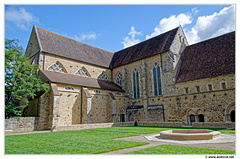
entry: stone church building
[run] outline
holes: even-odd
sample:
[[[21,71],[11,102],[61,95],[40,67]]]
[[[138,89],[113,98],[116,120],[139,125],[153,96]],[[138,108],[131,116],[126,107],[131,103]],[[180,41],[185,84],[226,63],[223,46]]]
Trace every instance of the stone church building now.
[[[51,129],[52,127],[73,125],[80,124],[103,123],[136,122],[144,122],[167,123],[176,122],[180,123],[184,126],[189,126],[195,123],[228,123],[235,122],[235,32],[228,33],[190,46],[181,26],[142,42],[114,53],[92,46],[34,26],[29,41],[26,51],[26,56],[28,56],[31,62],[39,65],[39,74],[44,82],[48,82],[51,88],[50,92],[40,94],[30,102],[29,106],[24,110],[24,115],[31,117],[38,117],[39,127],[43,129]]]

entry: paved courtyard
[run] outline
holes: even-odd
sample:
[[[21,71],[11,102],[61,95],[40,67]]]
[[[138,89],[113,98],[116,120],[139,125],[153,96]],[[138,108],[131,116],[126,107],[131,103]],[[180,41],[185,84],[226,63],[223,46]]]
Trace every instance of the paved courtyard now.
[[[139,136],[135,136],[122,138],[115,139],[117,140],[132,141],[141,142],[145,142],[149,143],[149,144],[137,147],[130,148],[104,153],[102,154],[122,154],[143,149],[160,145],[172,145],[189,147],[193,147],[204,148],[213,149],[226,150],[235,151],[235,134],[222,134],[218,137],[212,140],[202,140],[186,141],[174,140],[164,139],[160,137],[159,133],[154,133],[156,134],[143,134]]]

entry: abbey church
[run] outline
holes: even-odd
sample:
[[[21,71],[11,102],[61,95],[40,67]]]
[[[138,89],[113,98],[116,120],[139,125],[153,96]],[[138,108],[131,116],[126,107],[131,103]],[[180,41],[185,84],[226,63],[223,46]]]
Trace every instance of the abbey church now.
[[[235,32],[231,32],[214,38],[191,45],[188,44],[186,37],[181,26],[161,34],[157,36],[127,48],[114,53],[92,46],[34,26],[29,41],[26,51],[26,55],[32,63],[39,65],[39,74],[43,82],[48,82],[52,90],[47,93],[41,93],[32,100],[29,105],[24,111],[24,116],[33,117],[38,117],[39,128],[44,129],[50,129],[53,127],[75,125],[79,124],[133,122],[160,123],[180,123],[184,126],[190,126],[196,124],[235,123]]]

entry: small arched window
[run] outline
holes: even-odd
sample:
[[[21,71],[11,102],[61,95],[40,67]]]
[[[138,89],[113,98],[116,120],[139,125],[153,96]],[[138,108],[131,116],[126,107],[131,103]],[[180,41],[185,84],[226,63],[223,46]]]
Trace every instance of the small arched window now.
[[[90,77],[90,76],[87,70],[83,67],[77,71],[76,74],[77,75],[81,76]]]
[[[139,78],[139,74],[137,70],[138,69],[134,69],[133,74],[133,98],[136,98],[134,99],[139,98],[140,98],[140,93]]]
[[[107,74],[103,71],[98,77],[98,79],[104,80],[108,80]]]
[[[66,71],[64,70],[62,65],[58,62],[54,63],[56,64],[51,65],[48,69],[48,70],[56,72],[66,73]]]
[[[116,76],[116,82],[118,85],[122,86],[122,74],[118,72]]]
[[[154,95],[157,96],[162,95],[162,91],[161,76],[160,67],[158,63],[156,61],[153,66],[153,81]]]

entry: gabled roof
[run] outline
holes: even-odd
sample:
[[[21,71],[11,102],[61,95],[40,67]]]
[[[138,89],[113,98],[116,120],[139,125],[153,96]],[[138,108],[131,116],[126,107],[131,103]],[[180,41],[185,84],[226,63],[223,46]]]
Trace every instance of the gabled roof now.
[[[113,53],[96,47],[91,46],[81,42],[71,39],[49,31],[34,26],[34,28],[37,33],[38,38],[41,49],[41,51],[48,53],[80,61],[100,66],[108,68],[110,63],[113,56]]]
[[[169,51],[170,47],[179,28],[180,27],[178,27],[174,29],[159,35],[153,38],[147,40],[135,45],[119,51],[114,54],[110,67],[110,68],[114,68],[128,64],[145,58],[159,54],[164,52]]]
[[[112,82],[93,78],[86,77],[75,75],[68,74],[55,72],[51,71],[41,70],[39,72],[41,79],[45,82],[50,81],[55,83],[59,83],[75,85],[79,86],[95,88],[99,88],[114,91],[124,91],[121,87]]]
[[[176,82],[182,82],[200,79],[214,77],[222,75],[235,73],[235,31],[227,34],[214,38],[192,45],[186,47],[182,54],[180,61],[181,63],[178,72],[176,76]]]

